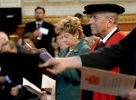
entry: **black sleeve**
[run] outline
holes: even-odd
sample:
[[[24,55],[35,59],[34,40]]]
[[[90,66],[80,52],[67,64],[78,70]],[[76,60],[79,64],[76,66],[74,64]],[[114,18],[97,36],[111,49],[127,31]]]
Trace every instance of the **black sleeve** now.
[[[85,66],[96,68],[108,70],[112,69],[117,66],[119,65],[120,67],[121,63],[121,62],[126,63],[122,61],[125,59],[129,59],[127,60],[131,59],[126,57],[128,56],[125,55],[130,55],[132,53],[133,55],[136,48],[136,28],[130,32],[129,35],[128,35],[117,44],[113,45],[112,46],[99,49],[91,53],[84,55],[82,55],[80,56],[82,61],[82,65]]]
[[[110,70],[119,65],[120,62],[119,62],[122,58],[125,52],[124,48],[119,44],[115,44],[117,45],[109,46],[111,47],[102,48],[91,53],[84,55],[82,55],[80,56],[82,61],[82,65],[85,66],[96,68],[107,70]]]

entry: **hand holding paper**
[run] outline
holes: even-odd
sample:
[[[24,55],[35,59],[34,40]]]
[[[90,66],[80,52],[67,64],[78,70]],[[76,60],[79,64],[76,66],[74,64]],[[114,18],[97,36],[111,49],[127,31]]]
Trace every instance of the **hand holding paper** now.
[[[49,77],[45,75],[43,75],[42,78],[42,87],[41,88],[45,90],[46,91],[40,91],[42,90],[36,86],[24,78],[23,79],[23,86],[25,87],[31,92],[35,94],[39,97],[43,99],[44,100],[44,99],[47,100],[44,98],[48,98],[46,96],[46,92],[44,92],[47,91],[51,93],[51,100],[55,100],[55,89],[56,81]]]
[[[117,96],[122,96],[122,97],[126,96],[129,92],[130,91],[134,88],[135,82],[135,78],[136,80],[135,76],[131,76],[123,74],[116,73],[102,70],[98,69],[83,67],[82,68],[81,84],[81,88],[85,90],[87,90],[99,92],[103,93],[110,94]]]
[[[42,28],[39,29],[42,34],[48,35],[49,29],[45,28],[40,27]]]
[[[81,68],[81,63],[78,57],[74,56],[76,57],[61,58],[54,58],[50,59],[44,63],[38,66],[41,68],[46,68],[46,70],[51,73],[55,75],[62,73],[64,71],[69,68]],[[48,68],[47,70],[47,66],[48,67],[51,66],[52,66],[52,68]],[[74,60],[74,64],[73,62]]]
[[[46,52],[48,51],[44,48],[37,49],[32,47],[33,46],[30,46],[26,41],[26,45],[33,51],[37,53],[41,53]]]
[[[44,52],[40,54],[40,58],[46,62],[48,60],[52,58],[53,58],[48,52]]]
[[[34,93],[39,96],[42,95],[41,90],[42,89],[40,89],[36,86],[27,80],[28,79],[23,78],[23,86],[27,88],[27,89],[33,93]]]
[[[41,91],[41,93],[42,95],[37,96],[41,99],[39,100],[47,100],[47,96],[46,91]]]
[[[33,33],[35,37],[41,37],[42,36],[42,32],[38,29],[36,29]]]
[[[48,51],[44,48],[39,48],[41,49],[31,49],[37,53],[43,53]]]
[[[11,93],[13,96],[17,96],[19,92],[19,87],[17,86],[13,87],[12,86]]]
[[[54,87],[56,83],[56,81],[49,77],[43,74],[42,77],[42,89],[43,89],[49,92],[52,92],[53,85]]]
[[[134,89],[130,91],[126,96],[127,97],[122,99],[126,100],[136,100],[136,89]]]

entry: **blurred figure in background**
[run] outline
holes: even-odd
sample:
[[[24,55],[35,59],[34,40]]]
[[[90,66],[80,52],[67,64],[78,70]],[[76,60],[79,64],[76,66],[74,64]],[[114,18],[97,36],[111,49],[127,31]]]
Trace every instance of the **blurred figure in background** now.
[[[30,32],[26,33],[25,33],[22,38],[22,42],[24,49],[29,50],[27,51],[32,51],[33,53],[32,49],[33,48],[34,49],[36,49],[37,42],[38,42],[35,36]],[[32,48],[30,48],[26,43],[28,43]]]
[[[58,45],[61,53],[65,48],[69,47],[64,43],[64,42],[62,38],[59,34],[57,34],[56,38],[56,42]]]
[[[84,25],[86,24],[82,24],[84,19],[83,20],[83,15],[81,13],[77,13],[73,16],[80,18],[79,19],[81,22],[83,30],[83,32],[85,35],[85,39],[87,43],[87,45],[91,48],[95,41],[94,38],[95,40],[94,35],[92,35],[91,28],[90,29],[90,24]],[[88,15],[87,18],[88,20]],[[96,37],[96,36],[95,35],[95,37]]]
[[[22,47],[23,47],[22,42],[22,37],[19,37],[18,41],[17,42],[18,45]]]
[[[59,48],[58,44],[56,42],[56,38],[57,34],[56,34],[52,37],[51,41],[51,45],[53,49],[54,53],[53,57],[58,57],[60,51]]]
[[[28,32],[30,32],[37,38],[38,42],[36,46],[36,48],[45,48],[52,56],[53,52],[51,46],[51,36],[52,38],[53,34],[55,34],[54,30],[54,26],[50,23],[44,21],[45,13],[45,9],[42,7],[36,7],[35,10],[35,21],[31,22],[26,24],[24,31],[24,34],[23,35]]]
[[[83,16],[81,13],[76,13],[74,16],[78,18],[79,18],[79,19],[81,22],[83,30],[83,34],[84,33],[86,37],[88,37],[92,36],[91,29],[90,30],[90,25],[89,24],[85,25],[83,23],[83,19],[84,21]]]
[[[1,45],[9,40],[8,36],[7,35],[7,34],[1,31],[0,34],[0,51],[1,49]]]
[[[91,48],[95,42],[94,37],[92,36],[90,37],[85,37],[85,40],[88,46]]]

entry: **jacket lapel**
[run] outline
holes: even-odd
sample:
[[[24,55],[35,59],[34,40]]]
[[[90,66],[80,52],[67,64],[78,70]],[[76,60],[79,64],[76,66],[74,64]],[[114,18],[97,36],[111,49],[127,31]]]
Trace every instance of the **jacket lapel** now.
[[[69,48],[67,48],[59,54],[61,58],[62,57],[66,57],[67,52],[68,54]]]
[[[75,47],[71,53],[70,53],[68,57],[73,56],[77,55],[75,54],[79,52],[83,45],[85,45],[87,43],[83,40],[81,40]]]
[[[93,45],[91,48],[90,52],[94,51],[94,49],[95,51],[100,40],[99,38]]]
[[[36,22],[33,23],[33,27],[36,31],[37,27]]]

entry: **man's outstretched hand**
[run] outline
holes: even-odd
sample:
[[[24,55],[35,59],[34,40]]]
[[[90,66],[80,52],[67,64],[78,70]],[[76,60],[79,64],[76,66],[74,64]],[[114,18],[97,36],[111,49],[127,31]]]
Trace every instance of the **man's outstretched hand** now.
[[[68,68],[68,65],[67,60],[66,60],[63,58],[54,58],[50,59],[44,63],[38,66],[41,68],[46,68],[44,69],[51,73],[57,75],[55,74],[59,74]]]
[[[67,58],[54,58],[50,59],[44,63],[38,66],[41,68],[46,68],[44,69],[55,75],[58,74],[62,73],[64,71],[69,68],[81,68],[81,63],[79,59],[77,58],[79,57],[71,57]]]

